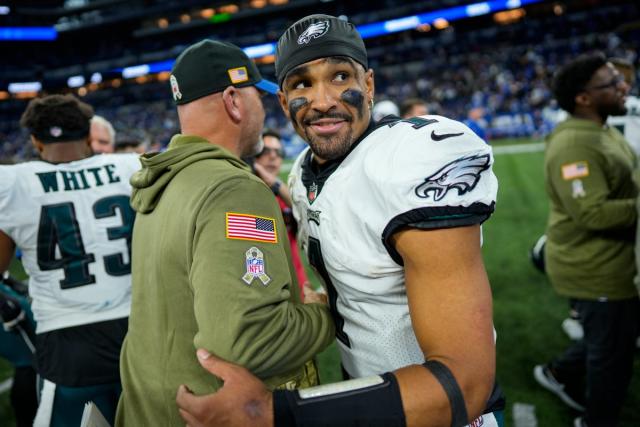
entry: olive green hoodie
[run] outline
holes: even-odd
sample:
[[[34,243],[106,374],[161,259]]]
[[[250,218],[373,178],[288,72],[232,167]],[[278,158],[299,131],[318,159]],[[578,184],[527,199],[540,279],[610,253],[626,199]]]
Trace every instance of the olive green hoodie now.
[[[246,164],[226,150],[199,137],[176,135],[165,153],[145,154],[141,160],[143,168],[132,177],[132,205],[137,212],[132,245],[132,307],[128,332],[121,355],[121,372],[123,391],[118,408],[117,425],[138,426],[185,425],[178,413],[175,398],[179,384],[185,384],[196,394],[210,393],[221,387],[221,382],[202,368],[196,358],[196,349],[204,348],[224,359],[243,365],[266,382],[270,388],[308,386],[317,383],[315,368],[309,361],[332,341],[334,332],[328,309],[320,304],[301,304],[288,244],[286,228],[274,195],[260,179],[253,175]],[[255,231],[257,221],[264,230],[252,234],[251,227],[233,222],[237,219],[250,221]]]
[[[545,253],[547,272],[557,292],[568,297],[593,300],[600,299],[616,300],[630,298],[636,295],[633,279],[635,273],[634,240],[636,217],[635,200],[639,191],[633,181],[633,172],[636,160],[632,150],[617,130],[591,121],[572,117],[557,126],[548,139],[545,157],[545,173],[546,189],[550,199],[550,210],[547,229],[547,242]]]

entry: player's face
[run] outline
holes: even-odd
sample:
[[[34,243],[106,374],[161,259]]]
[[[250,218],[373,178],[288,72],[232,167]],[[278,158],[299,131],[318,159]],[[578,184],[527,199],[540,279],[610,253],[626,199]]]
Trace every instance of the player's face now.
[[[374,94],[373,71],[369,70],[365,72],[362,66],[347,58],[335,57],[319,59],[302,64],[288,73],[278,94],[281,105],[286,115],[291,121],[296,132],[308,142],[316,158],[321,162],[338,158],[346,154],[353,143],[365,132],[371,117],[370,102]]]
[[[612,64],[609,63],[599,68],[585,87],[585,91],[590,97],[594,107],[600,116],[605,118],[611,115],[613,116],[626,114],[626,109],[625,104],[626,96],[629,91],[629,85],[625,83],[623,76],[618,72]]]
[[[270,135],[268,135],[263,137],[264,146],[262,152],[255,158],[255,162],[260,164],[269,172],[276,175],[280,172],[283,156],[283,151],[281,143],[279,139]]]
[[[265,117],[265,112],[261,98],[262,94],[253,86],[239,89],[240,94],[243,98],[243,104],[245,107],[246,121],[242,130],[241,145],[241,157],[252,157],[261,152],[263,147],[261,135]]]
[[[92,149],[95,154],[106,153],[113,153],[114,149],[114,145],[111,141],[111,137],[107,128],[103,125],[96,122],[92,122],[90,129],[90,140]]]

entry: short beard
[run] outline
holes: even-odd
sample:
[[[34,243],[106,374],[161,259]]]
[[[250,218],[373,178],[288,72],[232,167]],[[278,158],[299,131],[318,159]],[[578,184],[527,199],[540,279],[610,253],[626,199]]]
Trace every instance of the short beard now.
[[[241,157],[254,157],[261,153],[264,147],[264,142],[261,136],[259,136],[257,141],[253,143],[253,144],[249,146],[244,148],[243,152],[241,153]]]
[[[344,136],[336,136],[329,138],[319,138],[311,136],[305,127],[304,131],[306,140],[310,146],[313,154],[326,161],[338,159],[346,155],[350,149],[353,143],[353,132],[350,127],[348,131]]]
[[[608,117],[609,116],[625,116],[627,113],[627,109],[626,105],[621,107],[617,106],[611,107],[606,109],[606,111],[600,111],[601,117],[603,113],[606,113]]]

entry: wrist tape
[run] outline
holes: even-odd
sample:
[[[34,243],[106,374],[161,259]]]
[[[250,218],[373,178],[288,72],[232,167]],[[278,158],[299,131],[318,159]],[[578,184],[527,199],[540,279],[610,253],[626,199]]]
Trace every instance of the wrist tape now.
[[[276,390],[273,395],[274,409],[274,425],[278,427],[302,426],[307,427],[327,427],[331,426],[352,427],[358,426],[381,427],[405,427],[406,423],[398,383],[393,373],[386,373],[382,375],[356,379],[299,390],[287,391]]]

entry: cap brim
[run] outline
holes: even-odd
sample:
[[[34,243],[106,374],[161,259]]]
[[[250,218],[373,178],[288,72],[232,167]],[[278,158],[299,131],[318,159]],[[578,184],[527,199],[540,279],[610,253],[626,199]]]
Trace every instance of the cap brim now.
[[[255,88],[256,87],[261,90],[275,95],[278,91],[279,89],[278,85],[270,81],[266,80],[263,79],[255,84]]]

